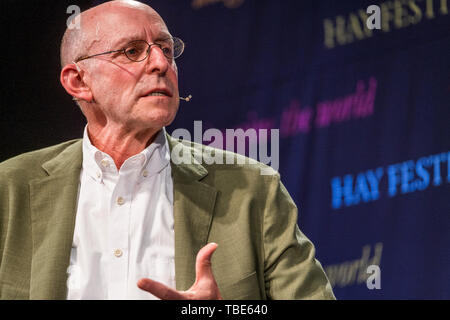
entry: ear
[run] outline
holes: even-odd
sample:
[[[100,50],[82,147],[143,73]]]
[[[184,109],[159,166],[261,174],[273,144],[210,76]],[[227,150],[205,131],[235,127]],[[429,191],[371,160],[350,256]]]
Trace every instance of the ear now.
[[[61,71],[60,78],[60,82],[67,92],[70,95],[79,100],[83,100],[89,102],[93,100],[93,96],[91,90],[83,80],[84,71],[80,69],[74,64],[67,64]]]

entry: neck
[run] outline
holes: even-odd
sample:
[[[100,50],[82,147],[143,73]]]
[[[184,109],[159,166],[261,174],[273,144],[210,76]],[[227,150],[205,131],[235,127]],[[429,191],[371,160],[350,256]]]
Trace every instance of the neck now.
[[[151,144],[154,140],[157,134],[162,128],[149,128],[141,130],[131,130],[121,127],[116,128],[108,127],[102,127],[88,124],[87,130],[91,143],[99,150],[106,153],[112,157],[118,170],[120,169],[125,160],[139,153]]]

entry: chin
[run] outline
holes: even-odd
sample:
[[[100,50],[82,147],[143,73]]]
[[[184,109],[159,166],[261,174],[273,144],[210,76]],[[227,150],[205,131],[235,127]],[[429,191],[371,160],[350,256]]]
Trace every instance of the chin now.
[[[151,127],[161,128],[167,126],[171,124],[175,118],[177,112],[177,108],[176,110],[171,110],[166,109],[162,110],[153,110],[152,114],[151,114],[145,122],[147,125],[151,124]]]
[[[151,127],[161,127],[169,125],[174,119],[178,110],[179,102],[173,99],[152,97],[147,97],[140,100],[137,105],[133,107],[132,112],[131,118],[138,122],[139,122],[139,126],[147,126],[151,125]]]

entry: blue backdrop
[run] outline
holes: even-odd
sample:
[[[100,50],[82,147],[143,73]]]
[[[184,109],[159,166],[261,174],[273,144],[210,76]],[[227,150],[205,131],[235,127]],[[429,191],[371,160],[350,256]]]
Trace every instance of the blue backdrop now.
[[[450,17],[446,0],[396,0],[374,3],[369,1],[225,0],[154,0],[147,2],[163,16],[172,34],[182,38],[187,44],[185,53],[178,61],[180,89],[181,95],[193,94],[193,102],[181,104],[179,113],[169,132],[177,128],[186,128],[193,131],[195,120],[201,120],[204,128],[280,129],[280,172],[282,180],[299,208],[299,226],[316,245],[318,259],[324,265],[338,299],[373,299],[450,298],[450,60]],[[376,3],[381,8],[381,30],[369,30],[366,26],[366,7]],[[380,265],[381,289],[369,289],[366,283],[368,265]]]

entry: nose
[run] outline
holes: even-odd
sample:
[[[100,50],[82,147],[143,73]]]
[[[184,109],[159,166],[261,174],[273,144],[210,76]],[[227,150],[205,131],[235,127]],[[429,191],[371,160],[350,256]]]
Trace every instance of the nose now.
[[[146,69],[147,73],[153,73],[164,74],[166,73],[169,66],[169,62],[168,60],[163,53],[161,49],[161,48],[156,45],[152,45],[148,50],[149,50],[146,63]]]

